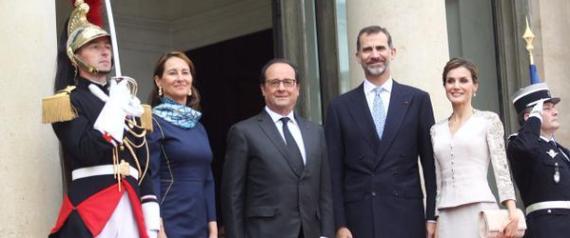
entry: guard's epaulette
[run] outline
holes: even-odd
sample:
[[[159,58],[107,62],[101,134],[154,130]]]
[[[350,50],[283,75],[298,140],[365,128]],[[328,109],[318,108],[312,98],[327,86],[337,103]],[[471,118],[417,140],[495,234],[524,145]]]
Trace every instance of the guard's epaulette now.
[[[77,112],[71,103],[70,94],[75,88],[75,86],[67,86],[66,88],[59,91],[54,95],[42,98],[42,123],[51,123],[68,121],[77,118]]]
[[[510,140],[519,135],[517,134],[519,133],[514,133],[510,135],[509,135],[507,139],[508,140]]]
[[[142,104],[144,111],[140,118],[141,120],[141,127],[142,127],[146,130],[152,132],[153,128],[152,110],[151,106],[146,104]]]

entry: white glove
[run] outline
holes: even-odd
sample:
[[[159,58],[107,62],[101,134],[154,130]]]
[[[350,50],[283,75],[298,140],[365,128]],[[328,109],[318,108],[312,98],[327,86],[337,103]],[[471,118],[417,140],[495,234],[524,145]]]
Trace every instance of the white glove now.
[[[121,102],[121,104],[123,109],[127,114],[128,116],[139,117],[143,114],[144,110],[139,99],[135,96],[132,95],[130,90],[128,86],[130,81],[126,79],[122,79],[118,85],[117,85],[119,90],[118,91],[121,95],[121,100],[125,100]],[[112,80],[110,81],[114,81],[116,80]]]
[[[528,105],[526,106],[532,106],[532,104],[536,103],[531,110],[529,114],[529,118],[534,116],[535,117],[539,118],[542,123],[542,118],[543,106],[544,102],[550,99],[541,99]]]
[[[123,139],[125,123],[125,117],[128,115],[124,109],[127,105],[129,101],[130,93],[126,85],[126,81],[117,84],[115,80],[111,80],[110,83],[109,93],[109,97],[98,117],[93,127],[102,133],[110,135],[113,139],[121,143]]]
[[[117,84],[114,80],[111,80],[112,84],[110,85],[115,85],[113,90],[113,94],[125,94],[120,97],[128,98],[126,100],[120,99],[122,105],[123,111],[124,109],[128,116],[140,117],[144,113],[144,109],[141,104],[140,100],[136,97],[131,95],[126,83],[121,83]],[[110,96],[108,96],[98,87],[94,85],[90,85],[89,88],[92,93],[105,102],[109,101]],[[120,89],[115,89],[116,87],[120,87]],[[127,102],[124,105],[123,102]],[[123,82],[125,81],[120,81]]]
[[[113,101],[118,104],[124,109],[126,108],[129,103],[131,96],[130,91],[127,84],[128,82],[124,80],[118,83],[117,84],[115,80],[110,80],[111,84],[109,91],[109,100]]]
[[[128,103],[124,109],[128,116],[140,117],[144,112],[144,109],[140,101],[137,97],[134,96],[130,96]]]
[[[158,237],[159,231],[161,228],[161,224],[160,211],[159,204],[156,202],[144,202],[146,203],[142,203],[142,207],[145,225],[147,230],[147,234],[151,237]]]

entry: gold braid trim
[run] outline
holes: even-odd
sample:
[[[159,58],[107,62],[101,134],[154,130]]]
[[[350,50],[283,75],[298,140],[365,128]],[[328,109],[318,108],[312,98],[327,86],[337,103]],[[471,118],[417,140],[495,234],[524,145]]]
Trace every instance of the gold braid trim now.
[[[124,137],[122,146],[126,147],[129,152],[133,158],[136,164],[137,169],[139,173],[139,186],[142,182],[142,181],[146,175],[149,167],[149,161],[150,159],[148,143],[146,137],[147,132],[142,126],[138,125],[136,120],[132,119],[127,120],[127,132],[137,138],[141,138],[142,142],[137,145],[127,137]],[[142,169],[139,158],[136,154],[134,149],[139,149],[145,146],[145,163],[144,170]],[[133,128],[141,129],[142,133],[136,133]],[[152,116],[151,119],[152,121]]]
[[[142,171],[139,160],[133,148],[133,146],[131,146],[127,140],[123,140],[123,144],[127,149],[130,153],[134,160],[139,174],[142,174]],[[142,176],[141,178],[138,180],[142,180]]]
[[[144,112],[141,116],[140,118],[141,120],[141,127],[150,132],[152,132],[153,128],[152,115],[152,110],[151,106],[146,104],[142,104],[143,108],[144,108]]]
[[[129,163],[119,158],[119,148],[122,152],[126,148],[132,157],[135,163],[137,170],[139,174],[138,182],[139,186],[146,175],[149,167],[149,159],[150,159],[148,143],[146,139],[146,130],[142,129],[137,123],[135,119],[126,119],[127,126],[127,132],[131,135],[142,140],[141,144],[136,144],[126,136],[124,137],[121,145],[117,146],[113,149],[113,163],[115,170],[114,178],[117,179],[119,190],[121,192],[121,180],[126,176],[130,175],[130,167]],[[144,171],[141,166],[140,161],[134,149],[139,149],[144,146],[145,148],[146,159]],[[140,133],[136,133],[133,128],[141,129],[143,131]]]
[[[121,191],[121,181],[123,177],[122,170],[121,172],[119,161],[119,154],[118,149],[119,148],[115,147],[113,149],[113,163],[114,173],[114,177],[117,181],[118,185],[118,190]],[[121,161],[124,162],[124,161],[125,160]],[[128,167],[128,164],[127,165]]]
[[[71,103],[70,94],[75,88],[75,86],[68,86],[64,89],[59,91],[54,95],[42,98],[42,123],[51,123],[69,121],[77,118],[77,111]]]
[[[145,142],[146,158],[145,168],[141,176],[140,175],[139,185],[141,184],[143,179],[146,175],[148,171],[149,167],[149,159],[150,161],[149,148],[148,144],[145,137]]]

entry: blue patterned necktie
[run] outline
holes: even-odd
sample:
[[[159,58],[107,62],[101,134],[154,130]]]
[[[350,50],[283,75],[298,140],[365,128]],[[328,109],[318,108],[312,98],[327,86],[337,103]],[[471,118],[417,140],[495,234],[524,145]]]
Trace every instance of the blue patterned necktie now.
[[[373,109],[372,114],[377,134],[380,139],[382,139],[383,129],[384,131],[384,126],[386,118],[386,114],[382,98],[381,97],[381,93],[383,89],[382,87],[378,87],[374,89],[374,94],[375,94],[373,102]]]

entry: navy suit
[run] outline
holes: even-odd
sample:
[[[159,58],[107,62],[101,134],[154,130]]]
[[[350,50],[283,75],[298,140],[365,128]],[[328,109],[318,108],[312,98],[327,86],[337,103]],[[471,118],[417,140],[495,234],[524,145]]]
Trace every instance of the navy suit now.
[[[394,81],[382,140],[378,138],[362,85],[336,98],[330,103],[325,124],[325,131],[331,171],[333,199],[336,227],[348,227],[354,237],[363,238],[395,237],[399,238],[416,237],[425,237],[425,220],[434,220],[436,185],[433,152],[429,131],[434,122],[432,107],[429,95],[425,92],[412,87],[400,84]],[[420,158],[425,182],[427,197],[426,215],[424,215],[424,203],[418,164],[418,155]]]

